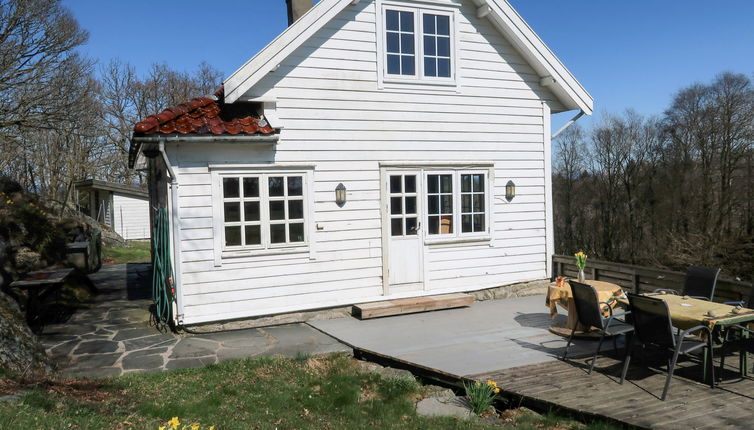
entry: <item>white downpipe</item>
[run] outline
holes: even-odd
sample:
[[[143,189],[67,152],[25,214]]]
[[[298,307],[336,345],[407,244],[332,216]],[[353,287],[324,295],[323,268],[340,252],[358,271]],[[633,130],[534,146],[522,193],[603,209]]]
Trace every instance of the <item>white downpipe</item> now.
[[[165,151],[165,142],[162,138],[159,142],[159,152],[160,152],[170,177],[170,230],[172,239],[173,251],[173,286],[175,293],[177,312],[175,313],[176,325],[183,325],[184,308],[182,292],[181,275],[181,271],[180,226],[178,220],[178,191],[179,185],[174,171]]]
[[[563,125],[560,129],[551,136],[551,140],[553,140],[560,134],[576,122],[581,116],[585,115],[585,112],[582,110],[570,120]]]

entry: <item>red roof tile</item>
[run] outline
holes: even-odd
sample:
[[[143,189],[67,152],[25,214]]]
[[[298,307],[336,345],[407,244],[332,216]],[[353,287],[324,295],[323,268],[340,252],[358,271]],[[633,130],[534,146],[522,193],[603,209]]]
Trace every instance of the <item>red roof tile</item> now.
[[[233,105],[225,105],[224,100],[224,94],[222,86],[215,94],[215,98],[207,97],[198,97],[174,107],[169,108],[158,114],[152,115],[135,124],[134,129],[135,135],[166,134],[191,134],[204,135],[211,134],[216,135],[229,134],[233,135],[242,134],[273,134],[278,132],[269,126],[264,120],[256,117],[255,105],[248,103],[237,103]]]

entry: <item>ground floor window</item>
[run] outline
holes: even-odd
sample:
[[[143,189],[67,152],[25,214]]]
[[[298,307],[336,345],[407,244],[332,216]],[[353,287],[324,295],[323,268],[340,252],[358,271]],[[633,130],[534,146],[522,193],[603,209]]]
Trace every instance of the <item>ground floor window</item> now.
[[[280,246],[305,244],[307,239],[305,207],[305,184],[306,178],[305,174],[250,173],[248,174],[223,174],[221,177],[223,241],[224,249],[263,249]]]
[[[488,207],[486,195],[487,191],[487,173],[482,171],[470,171],[466,172],[427,172],[426,179],[427,211],[427,235],[457,237],[487,232]]]

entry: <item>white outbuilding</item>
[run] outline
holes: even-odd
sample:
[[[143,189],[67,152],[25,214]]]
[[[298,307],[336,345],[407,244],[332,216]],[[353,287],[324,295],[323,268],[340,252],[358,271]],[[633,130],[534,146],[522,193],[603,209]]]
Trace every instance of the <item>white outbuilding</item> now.
[[[322,0],[298,18],[293,0],[293,22],[285,31],[224,81],[224,87],[213,96],[194,99],[137,123],[131,145],[131,162],[145,163],[150,176],[151,206],[168,210],[177,324],[192,324],[392,299],[472,291],[549,277],[554,249],[551,174],[551,114],[573,110],[576,115],[591,114],[594,100],[506,0]]]
[[[96,180],[90,179],[74,183],[74,189],[77,196],[76,200],[79,210],[103,224],[111,228],[122,237],[127,240],[149,239],[151,233],[149,207],[149,195],[147,191],[132,186]]]

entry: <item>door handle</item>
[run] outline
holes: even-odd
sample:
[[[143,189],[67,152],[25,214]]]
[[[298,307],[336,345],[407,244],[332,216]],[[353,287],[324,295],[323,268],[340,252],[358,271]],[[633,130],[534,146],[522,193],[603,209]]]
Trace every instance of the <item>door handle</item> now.
[[[412,231],[417,232],[419,231],[421,227],[421,223],[419,221],[416,226],[411,229]]]

